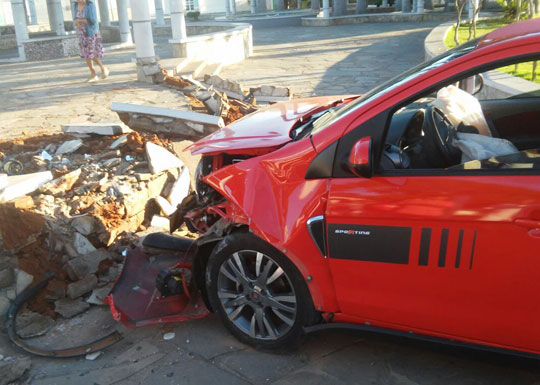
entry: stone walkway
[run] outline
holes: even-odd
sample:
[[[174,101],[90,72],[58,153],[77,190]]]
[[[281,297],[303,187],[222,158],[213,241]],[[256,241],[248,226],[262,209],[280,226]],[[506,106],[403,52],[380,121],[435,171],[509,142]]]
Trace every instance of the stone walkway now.
[[[221,325],[217,318],[212,315],[206,319],[171,325],[146,327],[134,330],[122,329],[126,339],[105,350],[103,355],[93,361],[82,359],[47,359],[35,357],[26,383],[33,384],[224,384],[421,384],[540,384],[540,366],[534,361],[437,345],[350,331],[326,331],[309,337],[297,351],[267,352],[256,351],[237,342]],[[262,30],[254,31],[255,55],[244,62],[226,68],[222,74],[245,85],[273,84],[291,86],[298,96],[363,92],[423,60],[423,39],[434,24],[395,24],[369,24],[321,28],[286,27],[276,31]],[[187,108],[185,99],[176,91],[134,82],[133,50],[123,50],[107,55],[105,61],[113,73],[110,79],[90,86],[82,81],[87,75],[84,65],[76,58],[37,63],[0,65],[0,138],[13,138],[19,135],[59,130],[59,124],[80,121],[116,121],[116,116],[108,110],[111,101],[119,101]],[[80,344],[102,332],[103,313],[94,321],[75,319],[69,321],[70,327],[81,332],[56,339],[67,345]],[[0,355],[6,357],[22,355],[0,332]],[[169,47],[161,43],[157,48],[161,57],[168,58]],[[173,340],[163,341],[163,333],[172,331],[177,334]]]

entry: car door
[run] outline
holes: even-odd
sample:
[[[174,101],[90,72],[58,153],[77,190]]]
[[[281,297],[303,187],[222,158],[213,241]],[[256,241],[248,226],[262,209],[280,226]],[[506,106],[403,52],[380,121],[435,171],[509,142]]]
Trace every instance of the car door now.
[[[540,285],[540,176],[520,170],[505,170],[503,174],[479,172],[461,173],[448,171],[429,176],[412,172],[408,175],[376,175],[370,178],[342,175],[331,180],[325,217],[327,225],[328,257],[340,308],[346,318],[360,322],[476,342],[540,352],[540,304],[536,298]]]

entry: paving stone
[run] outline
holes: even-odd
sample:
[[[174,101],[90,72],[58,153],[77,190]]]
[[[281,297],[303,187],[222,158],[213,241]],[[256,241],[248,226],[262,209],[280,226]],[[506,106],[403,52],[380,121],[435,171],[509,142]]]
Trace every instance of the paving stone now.
[[[58,155],[68,154],[74,152],[80,148],[83,144],[82,140],[78,139],[74,139],[76,140],[65,141],[67,142],[62,143],[58,149],[56,150],[55,154]]]
[[[90,275],[79,281],[75,282],[69,284],[67,288],[67,296],[72,299],[77,298],[93,290],[97,285],[97,277],[94,275]]]
[[[281,353],[277,354],[253,350],[251,347],[247,349],[220,356],[215,359],[221,367],[231,370],[252,382],[259,383],[266,383],[274,381],[306,365],[307,361],[307,356],[300,354]]]
[[[32,362],[30,357],[16,357],[11,360],[6,360],[0,361],[0,385],[6,385],[12,383],[14,383],[21,378],[24,374],[30,367]]]
[[[119,135],[130,132],[131,130],[123,125],[115,123],[87,123],[83,124],[62,124],[61,128],[63,132],[69,133],[92,134],[114,136]]]

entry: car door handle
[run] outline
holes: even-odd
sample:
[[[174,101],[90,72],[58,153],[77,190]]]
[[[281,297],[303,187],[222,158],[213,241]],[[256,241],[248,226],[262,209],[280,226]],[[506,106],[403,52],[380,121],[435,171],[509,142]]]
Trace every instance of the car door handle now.
[[[536,238],[540,238],[540,220],[530,219],[517,219],[513,222],[517,225],[529,229],[529,232],[528,232],[530,236]]]

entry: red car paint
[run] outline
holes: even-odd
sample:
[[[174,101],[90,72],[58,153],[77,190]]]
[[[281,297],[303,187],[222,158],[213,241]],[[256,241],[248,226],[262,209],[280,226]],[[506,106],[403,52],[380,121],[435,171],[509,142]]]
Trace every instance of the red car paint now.
[[[535,295],[539,292],[540,225],[540,177],[539,173],[488,175],[425,175],[324,178],[306,179],[306,172],[316,157],[331,145],[387,111],[396,109],[422,92],[435,86],[442,87],[480,67],[511,57],[538,54],[540,50],[540,20],[536,19],[504,28],[485,36],[472,52],[404,80],[390,89],[360,103],[346,114],[311,136],[292,142],[288,132],[303,113],[312,113],[337,100],[333,98],[305,99],[298,103],[280,103],[231,125],[191,146],[192,153],[207,155],[234,154],[259,155],[221,168],[216,167],[202,180],[226,198],[226,204],[220,207],[232,221],[248,226],[253,233],[282,251],[297,267],[306,280],[316,308],[333,321],[367,324],[403,331],[540,354],[540,304]],[[384,250],[403,239],[410,239],[401,250],[389,252],[386,260],[372,260],[378,256],[356,256],[365,250],[344,250],[333,244],[331,237],[364,236],[390,227],[396,236],[385,239]],[[305,222],[316,216],[324,216],[326,222],[328,254],[323,256],[310,236]],[[384,137],[384,122],[375,136]],[[348,252],[352,255],[338,258],[338,254]]]

